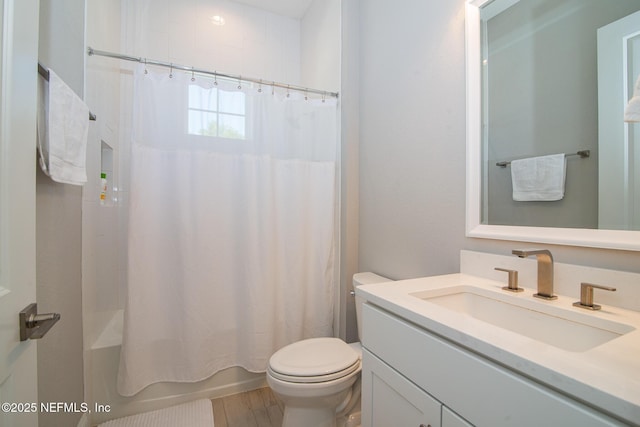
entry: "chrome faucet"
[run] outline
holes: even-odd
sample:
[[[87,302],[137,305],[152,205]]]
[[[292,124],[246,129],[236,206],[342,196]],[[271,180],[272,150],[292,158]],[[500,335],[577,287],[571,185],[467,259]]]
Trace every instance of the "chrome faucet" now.
[[[550,300],[557,299],[557,296],[553,295],[554,269],[553,258],[550,251],[545,249],[518,249],[512,250],[512,254],[516,255],[521,258],[524,258],[535,255],[537,259],[537,292],[532,296],[539,298]]]

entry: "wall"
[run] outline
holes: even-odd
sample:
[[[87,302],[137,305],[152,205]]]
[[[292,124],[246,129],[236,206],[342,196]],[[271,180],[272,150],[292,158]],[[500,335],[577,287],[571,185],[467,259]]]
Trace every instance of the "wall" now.
[[[81,287],[81,262],[82,258],[81,243],[81,187],[55,183],[38,168],[36,190],[36,249],[37,299],[39,312],[59,312],[62,318],[38,344],[38,397],[41,402],[83,402],[82,349],[83,341]],[[63,0],[54,4],[44,1],[40,3],[39,61],[56,72],[79,96],[83,95],[84,76],[83,72],[84,56],[84,0]],[[39,412],[39,427],[75,426],[82,414],[71,412],[48,413]]]
[[[113,187],[118,187],[119,170],[112,160],[110,167],[105,163],[108,182],[111,191],[103,206],[99,201],[101,187],[100,174],[103,169],[102,158],[104,143],[111,148],[110,156],[117,159],[120,151],[120,88],[121,70],[118,61],[97,57],[86,57],[86,102],[98,119],[90,129],[87,151],[87,167],[88,183],[83,187],[82,202],[82,246],[83,254],[82,271],[83,281],[84,365],[85,401],[92,405],[96,400],[94,388],[103,388],[105,380],[95,381],[94,369],[99,368],[91,349],[104,326],[123,305],[125,288],[121,279],[126,252],[122,253],[120,245],[121,235],[118,231],[121,218],[125,213],[122,203],[118,201],[118,192],[113,193]],[[119,51],[121,42],[121,17],[120,2],[106,2],[98,0],[86,0],[86,44],[97,49]],[[101,404],[110,404],[105,401],[97,401]]]
[[[359,271],[372,271],[397,279],[439,274],[458,271],[459,249],[467,249],[509,255],[512,248],[537,246],[528,243],[465,238],[465,89],[464,0],[430,3],[415,0],[404,2],[402,8],[390,0],[370,0],[361,3],[359,35],[361,39],[360,74],[360,216]],[[640,254],[636,252],[573,247],[557,245],[544,245],[552,250],[557,262],[640,272]]]
[[[306,87],[342,93],[341,82],[341,26],[342,0],[313,0],[300,22],[301,85]],[[347,337],[346,326],[352,323],[345,320],[350,317],[354,309],[353,298],[349,298],[350,282],[343,273],[345,265],[343,253],[346,249],[345,227],[341,225],[341,229],[336,229],[336,240],[340,245],[341,258],[340,263],[341,268],[336,273],[335,277],[339,284],[336,288],[336,303],[334,315],[334,334],[343,338]],[[342,150],[340,162],[342,166],[341,175],[340,204],[342,211],[335,214],[341,215],[341,221],[346,221],[345,205],[351,203],[346,191],[347,181],[353,177],[345,167],[349,160],[345,158],[346,153]],[[344,100],[341,93],[339,100],[341,111],[344,106]],[[338,138],[337,143],[342,140]]]
[[[126,53],[211,70],[295,84],[300,82],[300,20],[281,16],[252,7],[229,1],[221,0],[204,1],[198,0],[169,0],[161,2],[148,0],[127,3],[123,45]],[[219,26],[212,24],[211,19],[215,15],[224,16],[225,25]]]
[[[358,263],[359,223],[359,148],[360,129],[359,112],[359,83],[360,67],[359,54],[360,0],[342,0],[341,5],[341,87],[340,95],[341,115],[341,190],[340,261],[341,287],[340,304],[343,321],[340,326],[339,336],[350,342],[358,341],[355,307],[355,298],[348,292],[352,290],[352,276],[360,271]]]
[[[401,7],[390,0],[369,0],[361,3],[360,24],[360,212],[359,271],[371,271],[395,279],[447,273],[457,271],[459,251],[464,245],[465,163],[464,1],[425,2],[420,0],[404,1]]]
[[[341,0],[314,0],[300,22],[301,30],[300,42],[301,68],[301,85],[308,87],[331,91],[340,91],[340,72],[341,30]]]

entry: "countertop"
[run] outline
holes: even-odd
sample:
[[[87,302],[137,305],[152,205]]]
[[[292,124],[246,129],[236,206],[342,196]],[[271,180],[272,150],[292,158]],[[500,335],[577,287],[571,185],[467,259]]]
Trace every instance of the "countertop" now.
[[[429,302],[412,295],[427,291],[458,286],[470,286],[500,292],[505,283],[466,274],[451,274],[446,275],[365,285],[356,288],[356,293],[367,301],[463,347],[610,415],[633,425],[640,425],[640,312],[607,306],[598,311],[588,311],[571,305],[577,298],[559,295],[557,300],[547,301],[531,297],[535,290],[525,288],[525,292],[509,294],[515,299],[521,299],[528,309],[549,308],[593,316],[609,321],[633,326],[634,330],[605,343],[584,351],[569,351],[544,343]]]

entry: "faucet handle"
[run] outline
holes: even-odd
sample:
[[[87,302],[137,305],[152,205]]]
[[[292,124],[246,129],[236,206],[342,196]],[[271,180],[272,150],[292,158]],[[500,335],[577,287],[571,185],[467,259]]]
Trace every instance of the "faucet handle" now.
[[[503,290],[514,292],[521,292],[525,289],[518,287],[518,270],[513,270],[495,267],[494,270],[506,272],[508,273],[508,287],[502,287]]]
[[[593,293],[594,289],[600,289],[610,291],[616,291],[616,288],[583,282],[581,284],[580,301],[573,303],[573,307],[574,306],[586,309],[595,310],[600,310],[601,306],[593,303]]]

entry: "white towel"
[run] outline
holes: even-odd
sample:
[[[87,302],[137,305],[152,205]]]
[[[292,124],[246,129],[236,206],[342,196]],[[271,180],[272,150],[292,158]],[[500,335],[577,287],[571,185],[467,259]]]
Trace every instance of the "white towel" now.
[[[82,185],[87,182],[86,169],[86,150],[89,122],[89,110],[85,103],[51,70],[49,70],[49,82],[43,82],[38,123],[38,142],[40,153],[40,165],[44,172],[57,182],[78,185]]]
[[[624,116],[624,122],[640,122],[640,75],[634,87],[634,92],[633,96],[629,101],[625,109]]]
[[[551,155],[517,160],[511,161],[511,167],[513,191],[513,200],[518,201],[554,201],[561,200],[564,196],[566,172],[566,159],[564,154]]]

